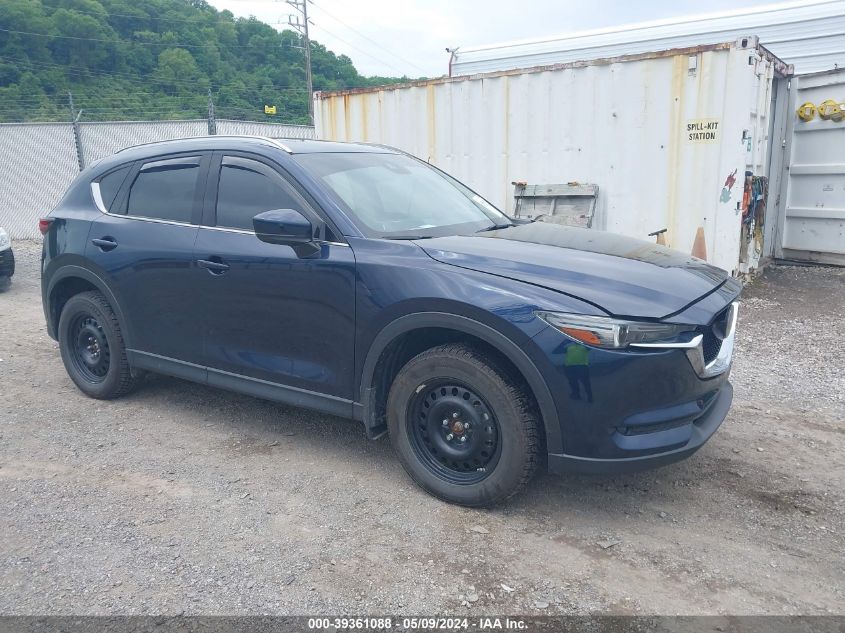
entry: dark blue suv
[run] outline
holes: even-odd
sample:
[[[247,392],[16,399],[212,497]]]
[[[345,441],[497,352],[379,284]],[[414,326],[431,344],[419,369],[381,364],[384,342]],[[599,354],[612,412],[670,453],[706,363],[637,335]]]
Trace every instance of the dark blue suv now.
[[[472,506],[496,503],[519,491],[543,464],[553,471],[616,472],[677,461],[698,449],[720,425],[730,406],[733,391],[728,381],[740,285],[720,269],[664,247],[608,233],[511,219],[452,177],[400,151],[370,145],[223,136],[154,143],[125,150],[84,170],[40,227],[43,234],[42,293],[49,334],[59,341],[63,361],[72,380],[89,397],[111,399],[128,392],[145,369],[361,421],[372,439],[387,432],[404,467],[420,486],[444,500]]]

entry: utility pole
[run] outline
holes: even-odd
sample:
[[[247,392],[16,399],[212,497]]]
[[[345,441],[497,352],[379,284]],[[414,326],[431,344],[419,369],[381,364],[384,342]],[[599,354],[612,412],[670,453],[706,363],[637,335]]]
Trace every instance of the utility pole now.
[[[311,70],[311,58],[309,32],[309,21],[307,11],[307,4],[308,0],[287,0],[287,2],[297,10],[300,15],[290,16],[288,22],[303,38],[303,45],[305,56],[305,68],[307,88],[307,97],[309,120],[310,125],[314,126],[312,73]]]
[[[77,156],[78,165],[80,172],[84,169],[84,158],[82,150],[79,120],[83,110],[76,111],[74,105],[72,92],[68,91],[69,104],[73,134]]]
[[[216,127],[216,122],[214,106],[211,89],[209,87],[208,92],[208,135],[216,135],[217,132]]]

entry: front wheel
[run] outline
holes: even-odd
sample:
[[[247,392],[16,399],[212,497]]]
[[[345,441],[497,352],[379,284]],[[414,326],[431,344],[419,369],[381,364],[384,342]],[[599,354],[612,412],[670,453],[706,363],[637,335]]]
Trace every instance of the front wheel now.
[[[487,506],[503,501],[520,491],[535,474],[541,458],[541,439],[538,416],[526,389],[513,379],[504,365],[475,347],[461,344],[447,344],[430,349],[413,358],[400,370],[391,387],[387,405],[388,427],[391,441],[405,469],[420,486],[441,499],[466,506]]]

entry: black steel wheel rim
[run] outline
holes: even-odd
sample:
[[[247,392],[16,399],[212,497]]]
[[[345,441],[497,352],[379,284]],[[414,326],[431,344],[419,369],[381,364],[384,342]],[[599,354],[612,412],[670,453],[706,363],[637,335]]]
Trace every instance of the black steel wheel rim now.
[[[71,359],[76,370],[86,381],[93,383],[99,383],[105,380],[110,366],[110,349],[105,332],[97,319],[89,314],[81,314],[74,318],[68,329],[68,338]]]
[[[407,429],[411,445],[418,459],[431,473],[450,483],[467,485],[477,483],[489,476],[495,467],[501,452],[500,429],[496,416],[485,400],[470,386],[451,380],[440,380],[427,383],[419,387],[409,403],[407,415]]]

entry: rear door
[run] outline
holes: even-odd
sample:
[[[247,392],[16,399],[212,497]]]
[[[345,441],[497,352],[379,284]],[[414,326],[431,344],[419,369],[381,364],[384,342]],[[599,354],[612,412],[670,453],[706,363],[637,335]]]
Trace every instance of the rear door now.
[[[110,286],[122,308],[131,336],[131,346],[149,360],[159,357],[194,363],[202,359],[202,337],[197,325],[196,286],[200,271],[194,266],[192,255],[202,209],[204,190],[211,153],[196,152],[145,159],[125,168],[125,173],[113,172],[104,176],[93,187],[95,200],[103,213],[93,224],[86,249],[86,258]]]
[[[342,415],[350,414],[353,388],[355,261],[352,249],[344,243],[324,240],[318,255],[301,259],[290,246],[261,242],[252,229],[252,218],[261,212],[284,208],[298,210],[315,222],[323,220],[307,195],[279,166],[259,156],[234,152],[216,153],[210,169],[206,213],[195,247],[195,259],[221,264],[217,269],[203,269],[197,291],[205,339],[204,351],[209,383],[327,410]]]

